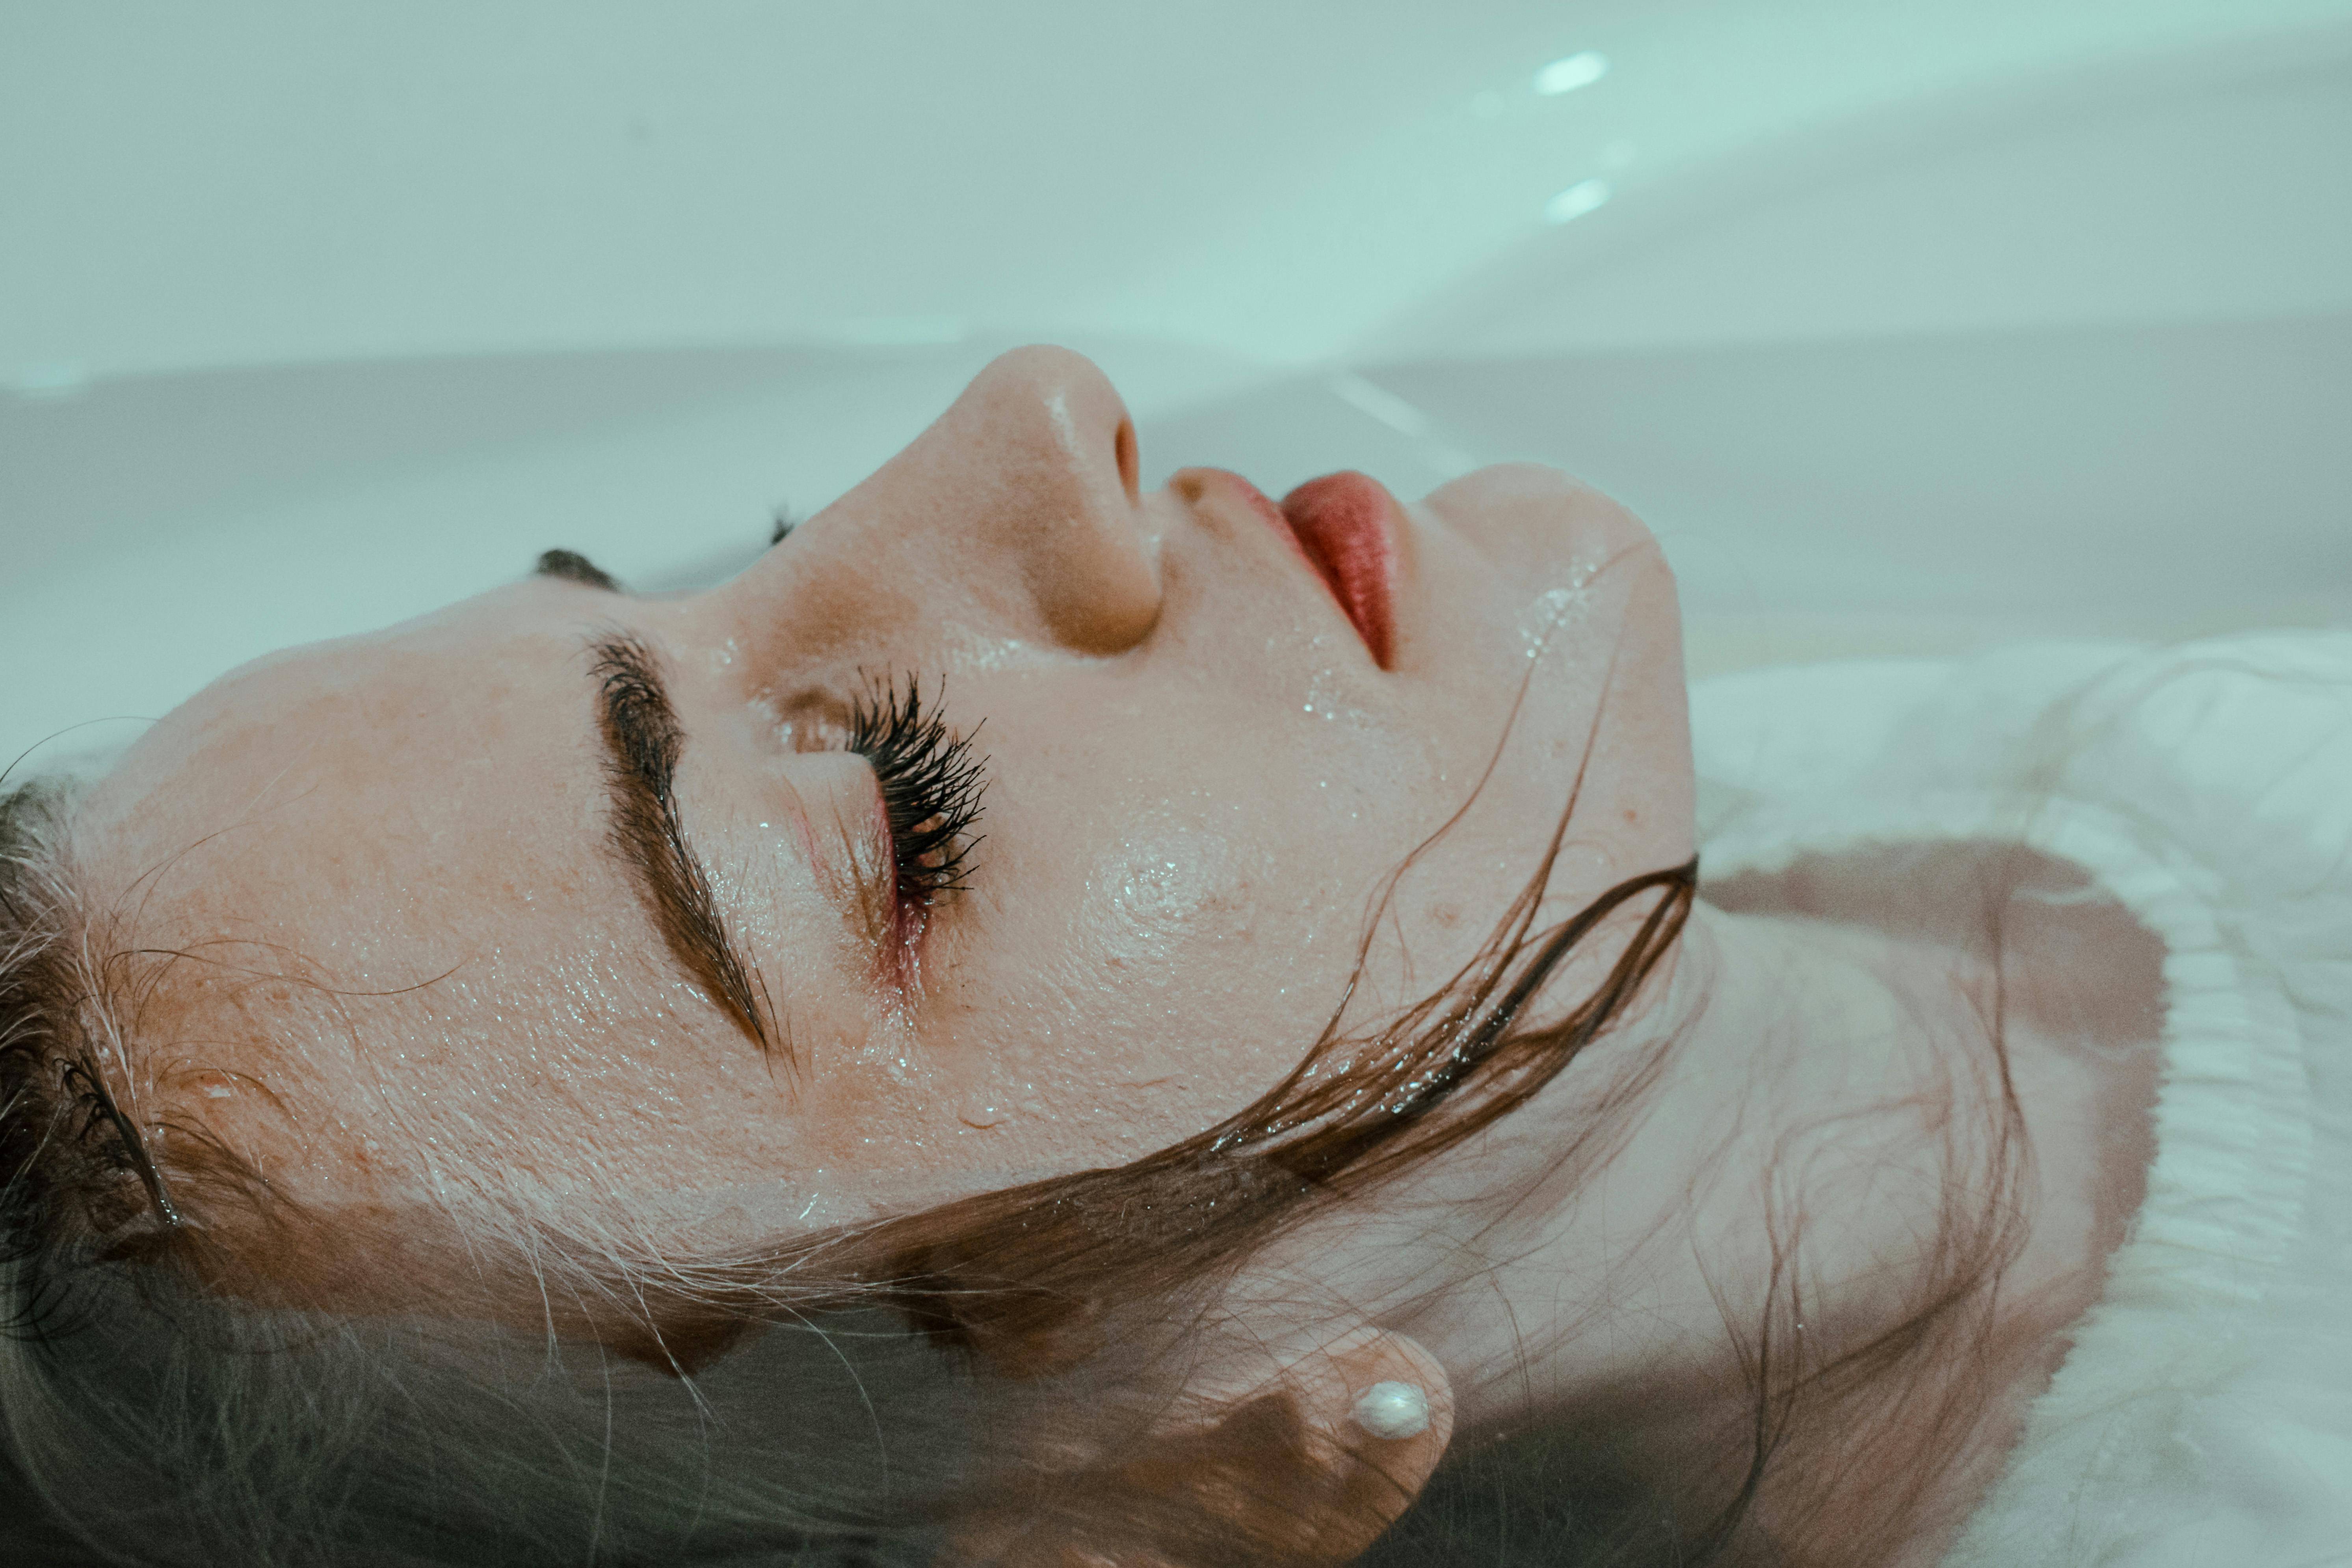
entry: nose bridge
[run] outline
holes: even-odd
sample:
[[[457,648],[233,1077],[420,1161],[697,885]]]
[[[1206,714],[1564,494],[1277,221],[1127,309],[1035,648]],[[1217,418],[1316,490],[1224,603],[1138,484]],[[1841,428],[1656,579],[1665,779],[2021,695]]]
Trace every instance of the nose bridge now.
[[[949,409],[908,446],[710,600],[724,625],[777,628],[778,649],[886,646],[911,628],[954,625],[1097,656],[1134,647],[1157,623],[1161,599],[1156,545],[1138,492],[1135,439],[1125,405],[1101,372],[1082,356],[1059,349],[1030,347],[992,361]]]
[[[1041,347],[1015,350],[993,361],[908,454],[922,454],[919,469],[950,490],[929,511],[968,552],[963,565],[975,582],[1012,594],[1011,611],[1034,619],[1029,631],[1086,653],[1112,653],[1132,646],[1150,631],[1160,605],[1158,574],[1140,516],[1136,443],[1128,410],[1106,376],[1090,361],[1066,350]]]

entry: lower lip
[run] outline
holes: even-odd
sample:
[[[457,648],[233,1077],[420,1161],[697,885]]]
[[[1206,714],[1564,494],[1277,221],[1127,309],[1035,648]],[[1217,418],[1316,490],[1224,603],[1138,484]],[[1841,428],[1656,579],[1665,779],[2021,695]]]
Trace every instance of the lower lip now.
[[[1390,668],[1393,639],[1392,595],[1396,549],[1396,508],[1385,488],[1360,472],[1343,471],[1308,481],[1290,492],[1281,502],[1281,514],[1381,668]]]

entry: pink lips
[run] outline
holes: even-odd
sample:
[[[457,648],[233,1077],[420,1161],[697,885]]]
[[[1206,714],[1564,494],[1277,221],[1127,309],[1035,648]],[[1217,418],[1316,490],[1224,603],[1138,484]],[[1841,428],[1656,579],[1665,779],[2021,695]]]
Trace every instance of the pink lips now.
[[[1363,474],[1350,470],[1328,475],[1303,483],[1283,499],[1280,513],[1382,669],[1390,667],[1393,641],[1392,598],[1396,543],[1394,503],[1383,487]]]
[[[1279,508],[1255,486],[1232,470],[1204,468],[1188,470],[1191,484],[1217,486],[1239,500],[1281,532],[1324,583],[1381,668],[1390,668],[1393,643],[1392,597],[1400,512],[1385,489],[1360,472],[1344,471],[1307,481],[1286,496]]]

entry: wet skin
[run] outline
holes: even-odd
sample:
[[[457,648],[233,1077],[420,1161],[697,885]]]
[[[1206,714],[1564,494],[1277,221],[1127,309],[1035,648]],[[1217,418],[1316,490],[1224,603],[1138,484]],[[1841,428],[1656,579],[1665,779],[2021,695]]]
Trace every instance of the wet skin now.
[[[1002,357],[912,446],[730,582],[706,594],[643,599],[560,578],[521,581],[402,626],[276,655],[226,676],[158,724],[88,805],[81,834],[94,899],[144,946],[182,950],[146,1013],[140,1099],[174,1107],[313,1205],[402,1205],[451,1181],[560,1204],[611,1192],[678,1194],[682,1214],[726,1211],[809,1226],[1144,1154],[1245,1105],[1300,1058],[1343,993],[1381,884],[1499,761],[1466,816],[1414,865],[1359,992],[1360,1016],[1429,987],[1474,948],[1530,872],[1581,771],[1582,790],[1551,900],[1562,915],[1615,881],[1691,853],[1690,767],[1672,581],[1646,530],[1607,499],[1547,469],[1487,468],[1398,510],[1391,658],[1382,668],[1291,539],[1231,475],[1194,468],[1139,494],[1131,426],[1112,386],[1078,355],[1036,348]],[[598,648],[638,647],[677,712],[676,812],[756,1000],[748,1016],[664,934],[638,869],[613,847],[613,757],[599,717]],[[839,746],[858,695],[878,679],[915,684],[987,765],[964,887],[928,901],[895,896],[873,768]]]

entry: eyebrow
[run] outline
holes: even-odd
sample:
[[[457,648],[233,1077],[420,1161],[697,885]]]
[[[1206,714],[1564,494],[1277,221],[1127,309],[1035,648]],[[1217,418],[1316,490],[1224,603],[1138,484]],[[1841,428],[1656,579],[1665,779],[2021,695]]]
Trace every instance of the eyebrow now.
[[[773,1012],[763,979],[730,935],[713,893],[711,877],[688,841],[675,796],[675,776],[686,739],[654,654],[644,643],[626,636],[609,636],[592,642],[600,735],[605,750],[604,775],[611,797],[610,845],[629,868],[673,957],[694,982],[709,994],[765,1055],[777,1047],[768,1021]]]

